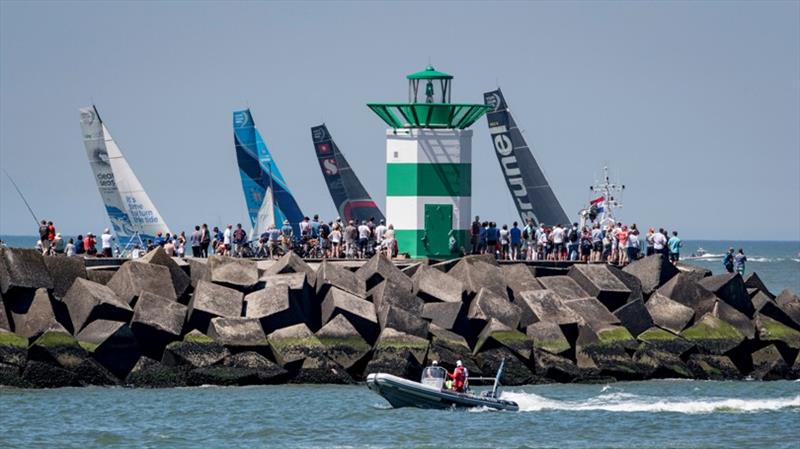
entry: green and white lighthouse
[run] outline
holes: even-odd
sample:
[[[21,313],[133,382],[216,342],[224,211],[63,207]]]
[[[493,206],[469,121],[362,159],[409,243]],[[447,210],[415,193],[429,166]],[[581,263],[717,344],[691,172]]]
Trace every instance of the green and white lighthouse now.
[[[369,107],[388,124],[386,153],[387,161],[387,188],[386,215],[387,223],[393,225],[400,252],[408,253],[415,258],[450,258],[460,255],[461,248],[469,248],[469,228],[471,220],[471,150],[472,130],[466,129],[485,113],[488,107],[483,104],[454,104],[450,102],[452,75],[435,70],[431,65],[426,70],[408,75],[409,87],[408,103],[369,103]]]

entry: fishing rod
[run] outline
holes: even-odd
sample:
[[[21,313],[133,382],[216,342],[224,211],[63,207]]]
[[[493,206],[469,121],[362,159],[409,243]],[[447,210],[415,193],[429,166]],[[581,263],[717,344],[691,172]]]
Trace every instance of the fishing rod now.
[[[39,221],[36,216],[28,202],[19,188],[13,179],[7,171],[4,168],[2,169],[14,187],[29,211],[35,222],[38,227]]]

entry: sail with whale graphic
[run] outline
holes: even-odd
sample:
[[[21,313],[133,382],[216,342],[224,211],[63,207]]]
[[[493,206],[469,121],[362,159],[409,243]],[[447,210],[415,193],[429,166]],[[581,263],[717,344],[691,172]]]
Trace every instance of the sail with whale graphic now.
[[[100,117],[96,107],[92,105],[80,109],[82,135],[90,164],[102,199],[114,231],[120,244],[127,245],[133,240],[143,242],[149,239],[155,239],[159,232],[170,233],[169,228],[147,194]]]
[[[297,203],[273,158],[254,123],[252,115],[249,109],[233,111],[233,125],[236,156],[249,217],[252,229],[256,228],[259,211],[262,207],[267,190],[271,187],[274,214],[273,219],[276,224],[282,224],[284,220],[288,220],[294,230],[294,235],[299,235],[299,224],[303,219],[303,215]]]
[[[358,223],[374,218],[376,224],[384,219],[384,215],[372,199],[335,143],[325,124],[311,128],[312,139],[320,167],[338,214],[347,222],[352,219]]]
[[[485,104],[491,108],[487,114],[487,120],[493,144],[503,175],[520,217],[525,224],[531,218],[536,224],[543,223],[552,225],[569,223],[569,219],[528,146],[510,111],[500,89],[484,93]]]

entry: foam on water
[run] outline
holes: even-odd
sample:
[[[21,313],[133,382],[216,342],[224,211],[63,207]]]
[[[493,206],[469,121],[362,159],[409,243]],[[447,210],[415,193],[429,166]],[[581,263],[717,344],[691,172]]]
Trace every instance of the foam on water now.
[[[800,408],[800,395],[788,398],[757,398],[747,399],[712,397],[668,397],[642,396],[630,393],[618,392],[603,394],[581,401],[567,401],[547,398],[533,393],[511,392],[504,392],[501,398],[517,402],[521,411],[540,411],[544,410],[575,411],[643,412],[658,413],[663,412],[693,414],[705,414],[719,412],[761,412],[778,410],[790,408]]]

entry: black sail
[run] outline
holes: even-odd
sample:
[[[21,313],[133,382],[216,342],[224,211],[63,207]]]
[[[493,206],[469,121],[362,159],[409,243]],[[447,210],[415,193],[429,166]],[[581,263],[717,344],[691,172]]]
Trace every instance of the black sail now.
[[[344,156],[337,147],[325,125],[323,124],[311,128],[312,138],[320,167],[338,214],[344,220],[353,220],[357,222],[374,218],[376,222],[385,218],[384,216],[361,183]]]
[[[569,219],[546,179],[509,111],[501,90],[499,89],[484,94],[485,104],[492,108],[487,114],[487,120],[496,156],[513,200],[523,223],[532,218],[536,224],[543,223],[549,225],[569,223]]]

